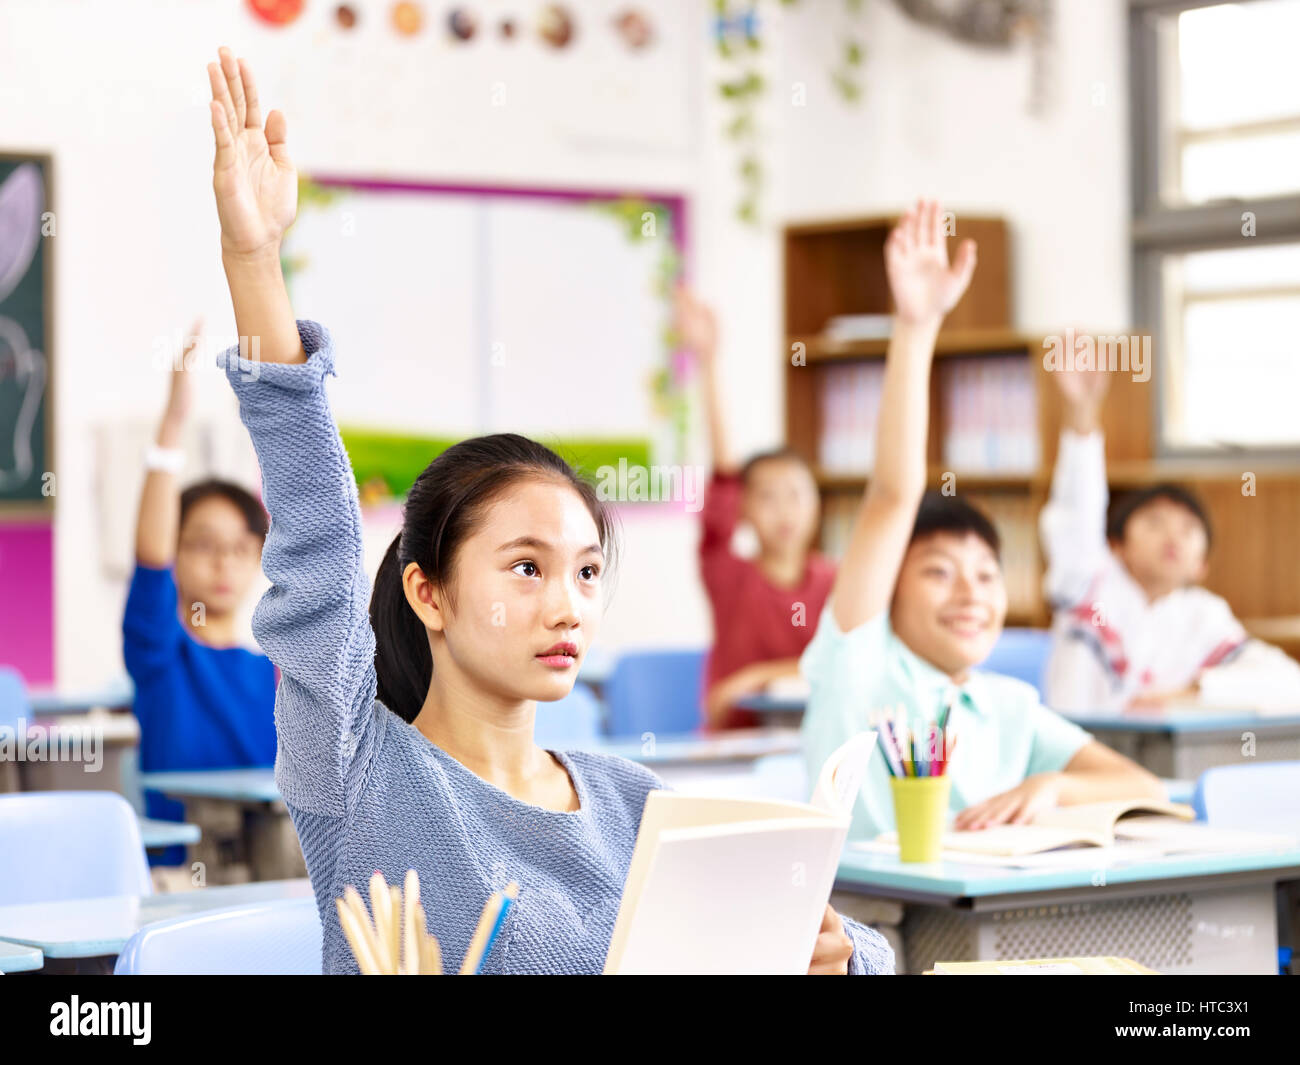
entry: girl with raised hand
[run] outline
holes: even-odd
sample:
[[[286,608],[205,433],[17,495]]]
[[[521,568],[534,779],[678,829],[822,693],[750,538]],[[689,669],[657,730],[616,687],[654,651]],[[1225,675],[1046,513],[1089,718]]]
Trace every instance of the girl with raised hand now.
[[[297,179],[286,150],[286,119],[273,110],[263,123],[250,70],[223,48],[209,68],[215,141],[214,186],[222,232],[222,254],[240,335],[254,359],[227,352],[225,369],[261,462],[271,526],[262,565],[272,584],[254,614],[254,633],[283,674],[275,713],[279,744],[275,778],[296,826],[320,909],[326,972],[357,972],[333,906],[346,885],[364,885],[376,869],[394,883],[413,867],[420,877],[424,905],[449,967],[459,967],[485,899],[512,878],[522,891],[482,968],[489,973],[597,973],[603,967],[647,792],[663,785],[648,769],[627,760],[588,753],[543,751],[532,739],[536,704],[568,693],[602,618],[602,588],[613,547],[609,520],[592,490],[552,451],[519,435],[501,434],[466,440],[443,453],[415,480],[404,507],[403,526],[381,564],[372,597],[364,570],[357,487],[325,395],[324,377],[334,371],[334,350],[323,326],[294,319],[279,266],[280,239],[295,215]],[[810,972],[892,972],[892,952],[879,935],[828,910],[810,964]]]

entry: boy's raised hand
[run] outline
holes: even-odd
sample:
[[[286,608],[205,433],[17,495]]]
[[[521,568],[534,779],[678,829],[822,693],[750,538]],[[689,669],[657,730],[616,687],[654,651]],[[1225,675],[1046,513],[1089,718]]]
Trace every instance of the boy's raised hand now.
[[[1110,374],[1104,365],[1088,369],[1080,369],[1071,365],[1067,368],[1053,371],[1052,376],[1056,378],[1057,385],[1065,402],[1064,423],[1067,427],[1079,433],[1088,434],[1100,428],[1101,409],[1110,383]]]
[[[263,128],[256,87],[247,63],[222,46],[218,62],[207,64],[212,92],[210,111],[216,147],[213,184],[222,232],[222,254],[250,257],[265,253],[278,255],[280,239],[296,214],[297,176],[286,149],[286,121],[282,112],[272,109]]]
[[[937,325],[959,300],[970,282],[976,263],[976,248],[974,240],[966,239],[959,247],[955,261],[949,266],[942,214],[938,201],[918,200],[917,204],[904,215],[890,234],[885,245],[885,263],[897,319],[912,325]]]
[[[717,329],[715,317],[711,309],[696,297],[694,293],[683,284],[678,284],[674,295],[675,325],[682,347],[693,351],[698,359],[709,360],[715,354],[717,343]]]

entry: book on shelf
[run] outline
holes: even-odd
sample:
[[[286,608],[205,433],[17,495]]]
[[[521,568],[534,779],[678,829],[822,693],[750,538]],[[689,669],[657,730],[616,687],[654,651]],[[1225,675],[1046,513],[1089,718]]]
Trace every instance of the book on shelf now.
[[[939,367],[943,433],[942,462],[947,468],[959,473],[1033,473],[1040,464],[1037,402],[1032,363],[1021,355],[954,359]]]
[[[850,826],[850,812],[875,747],[875,731],[856,734],[826,759],[809,803],[701,795],[655,789],[647,797],[604,969],[606,974],[799,974],[806,973]]]
[[[865,476],[874,466],[876,434],[883,384],[884,363],[877,361],[827,366],[822,372],[820,382],[821,432],[818,444],[818,463],[828,473]]]
[[[834,316],[827,320],[823,330],[823,336],[830,342],[889,338],[892,327],[892,317],[887,314],[846,314]]]

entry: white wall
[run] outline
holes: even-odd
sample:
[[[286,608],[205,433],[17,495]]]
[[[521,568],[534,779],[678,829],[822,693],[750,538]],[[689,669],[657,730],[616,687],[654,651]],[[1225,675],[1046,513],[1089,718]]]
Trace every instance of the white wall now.
[[[155,418],[164,397],[165,379],[147,366],[155,337],[185,328],[196,309],[205,313],[209,330],[233,333],[217,252],[204,66],[220,42],[251,59],[265,104],[286,110],[293,159],[306,172],[407,175],[433,180],[650,188],[691,194],[695,283],[716,303],[725,328],[723,369],[741,397],[730,416],[741,452],[775,443],[782,433],[779,247],[774,219],[892,209],[919,192],[940,194],[959,209],[1004,213],[1015,232],[1015,298],[1020,324],[1122,323],[1126,316],[1126,187],[1121,0],[1062,0],[1056,107],[1043,121],[1023,115],[1029,70],[1023,57],[982,55],[910,25],[881,0],[868,6],[866,101],[847,110],[826,84],[834,33],[812,0],[791,13],[770,2],[771,32],[763,60],[774,89],[763,111],[770,176],[769,225],[754,232],[735,223],[734,150],[715,134],[724,117],[712,84],[718,64],[705,37],[707,0],[667,0],[652,6],[670,34],[641,66],[589,34],[563,56],[549,56],[531,42],[455,49],[429,31],[417,42],[399,42],[377,27],[347,43],[327,28],[333,5],[316,5],[290,30],[263,30],[232,0],[192,0],[184,5],[142,0],[8,0],[0,9],[0,147],[54,154],[58,227],[55,261],[57,668],[62,685],[93,684],[120,669],[119,622],[125,586],[98,565],[94,422]],[[684,645],[708,639],[707,609],[695,578],[693,518],[659,513],[624,521],[623,566],[602,643]],[[206,416],[232,418],[229,391],[219,380],[202,397]],[[391,534],[391,515],[366,531],[372,564]],[[808,106],[791,108],[788,86],[806,81]],[[585,0],[583,17],[608,17],[608,4]],[[372,24],[388,4],[358,4]],[[345,354],[334,388],[346,388]],[[486,102],[503,86],[505,108]]]

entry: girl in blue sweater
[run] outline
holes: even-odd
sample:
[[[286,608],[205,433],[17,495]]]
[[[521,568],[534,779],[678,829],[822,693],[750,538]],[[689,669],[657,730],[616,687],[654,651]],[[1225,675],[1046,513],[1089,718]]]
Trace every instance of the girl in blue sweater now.
[[[333,906],[347,884],[363,886],[376,869],[392,884],[413,867],[420,876],[424,906],[450,969],[458,968],[483,904],[492,891],[516,879],[522,891],[482,968],[486,973],[598,973],[602,970],[647,793],[664,785],[648,769],[628,760],[589,753],[542,750],[532,739],[536,704],[567,695],[599,626],[612,542],[610,522],[593,491],[551,450],[512,433],[467,440],[437,457],[416,480],[405,503],[403,528],[383,559],[372,596],[364,569],[358,491],[324,392],[336,358],[326,329],[293,316],[280,268],[280,239],[296,213],[297,177],[286,152],[284,115],[272,110],[264,122],[249,68],[223,48],[209,69],[215,142],[214,188],[221,225],[222,252],[239,334],[257,341],[259,352],[228,351],[223,362],[260,460],[271,525],[261,564],[272,584],[253,616],[255,636],[283,674],[277,698],[277,781],[299,835],[325,931],[324,967],[330,973],[357,973]],[[827,910],[808,972],[893,972],[893,954],[881,935]]]

